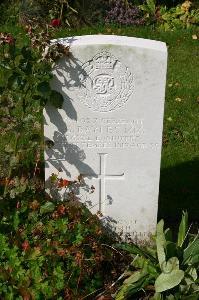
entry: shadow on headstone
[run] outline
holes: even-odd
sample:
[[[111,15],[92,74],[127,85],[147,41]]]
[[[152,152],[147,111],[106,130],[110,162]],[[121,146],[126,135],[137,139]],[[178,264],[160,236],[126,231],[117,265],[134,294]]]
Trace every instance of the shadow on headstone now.
[[[67,139],[63,133],[56,131],[54,133],[53,141],[54,145],[53,146],[46,149],[46,153],[48,156],[48,160],[46,161],[47,165],[49,160],[54,167],[59,171],[61,170],[65,172],[66,176],[71,176],[71,173],[66,168],[63,163],[63,162],[67,161],[70,165],[74,165],[81,175],[81,173],[83,169],[86,174],[92,173],[94,177],[98,177],[97,176],[91,167],[83,161],[87,158],[86,157],[85,152],[76,145],[74,144],[68,143]]]
[[[83,150],[76,145],[68,142],[65,135],[67,132],[67,124],[61,115],[58,109],[54,108],[50,105],[46,105],[46,112],[50,119],[50,122],[58,129],[54,133],[52,142],[51,147],[47,147],[46,152],[48,156],[51,163],[58,171],[61,170],[65,172],[66,176],[71,176],[70,172],[64,167],[63,161],[67,161],[70,165],[74,165],[81,174],[82,169],[87,174],[91,173],[95,175],[95,173],[88,165],[84,163],[86,156]],[[66,94],[66,90],[68,90],[81,87],[81,83],[80,76],[86,76],[85,71],[81,66],[81,62],[74,58],[74,57],[70,52],[70,55],[61,59],[55,66],[54,69],[56,73],[52,82],[52,87],[63,95],[64,101],[62,108],[64,112],[69,118],[73,120],[77,120],[77,113],[74,107],[72,102],[73,100]],[[74,41],[74,37],[69,39],[64,39],[69,45]],[[46,161],[46,167],[48,167],[48,161]],[[44,124],[47,124],[46,120],[44,120]],[[45,137],[45,140],[48,141],[48,138]],[[61,39],[57,42],[62,42]]]

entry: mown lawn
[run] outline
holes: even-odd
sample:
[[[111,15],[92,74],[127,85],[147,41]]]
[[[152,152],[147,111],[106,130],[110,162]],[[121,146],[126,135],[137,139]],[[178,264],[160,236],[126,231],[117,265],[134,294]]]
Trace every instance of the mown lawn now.
[[[116,34],[158,40],[166,42],[168,49],[168,66],[164,123],[163,144],[161,166],[160,191],[159,202],[159,218],[163,218],[170,223],[179,220],[182,210],[188,210],[190,219],[197,222],[199,214],[199,152],[199,124],[198,120],[199,106],[199,94],[198,90],[199,82],[199,61],[198,40],[193,39],[192,35],[196,33],[196,30],[179,30],[167,32],[159,31],[155,29],[145,27],[141,28],[128,27],[124,28],[98,26],[97,27],[66,30],[60,29],[55,33],[55,37],[64,37],[76,35],[95,34]],[[2,154],[5,144],[6,138],[1,140],[0,147]],[[16,34],[17,28],[7,28],[6,31]],[[0,31],[5,31],[5,28],[0,28]],[[3,159],[3,155],[1,155],[1,160]]]

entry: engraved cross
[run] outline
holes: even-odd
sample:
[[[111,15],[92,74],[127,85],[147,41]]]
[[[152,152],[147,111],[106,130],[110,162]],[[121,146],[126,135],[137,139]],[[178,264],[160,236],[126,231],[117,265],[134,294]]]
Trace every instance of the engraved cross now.
[[[99,211],[102,213],[104,213],[105,204],[106,196],[106,180],[119,180],[124,179],[124,173],[120,174],[106,174],[106,170],[107,158],[108,154],[106,153],[99,153],[100,159],[100,170],[99,174],[82,174],[83,176],[92,177],[99,179]]]

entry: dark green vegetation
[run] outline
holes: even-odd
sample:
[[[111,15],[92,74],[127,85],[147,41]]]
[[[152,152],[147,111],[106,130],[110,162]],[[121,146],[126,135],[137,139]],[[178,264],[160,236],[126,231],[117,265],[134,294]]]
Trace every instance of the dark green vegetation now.
[[[100,292],[105,285],[116,279],[124,268],[123,266],[125,259],[119,255],[117,251],[113,251],[109,245],[112,242],[102,232],[97,216],[91,216],[87,209],[81,205],[79,203],[72,193],[68,193],[67,199],[61,203],[53,199],[45,199],[42,195],[41,190],[34,194],[30,187],[23,194],[23,201],[20,196],[10,200],[1,207],[1,216],[3,211],[3,217],[0,222],[0,300],[22,299],[29,300],[55,299],[68,299],[72,300],[83,299],[93,299],[93,295]],[[40,191],[41,197],[38,196]]]
[[[138,249],[135,245],[123,246],[121,253],[115,248],[114,243],[100,225],[96,216],[91,216],[86,208],[80,204],[75,195],[76,189],[84,183],[81,177],[74,181],[62,180],[54,175],[51,179],[55,189],[66,189],[66,199],[62,204],[44,194],[44,177],[42,109],[47,101],[51,101],[53,105],[59,106],[62,100],[58,94],[54,94],[49,85],[52,62],[62,55],[68,55],[68,49],[53,47],[44,58],[41,55],[50,38],[87,34],[115,34],[147,38],[166,42],[168,47],[168,69],[160,182],[159,219],[164,218],[167,224],[175,229],[181,215],[181,211],[187,209],[191,222],[197,222],[199,213],[198,197],[199,193],[198,181],[199,175],[199,128],[198,121],[199,105],[198,82],[199,59],[198,46],[199,30],[194,26],[185,30],[193,20],[189,13],[181,12],[175,7],[165,15],[166,19],[163,23],[154,9],[154,0],[147,2],[152,4],[143,11],[144,23],[151,25],[138,27],[104,24],[103,19],[105,12],[103,5],[104,1],[70,1],[70,5],[79,10],[79,16],[67,5],[67,1],[55,1],[39,0],[37,1],[23,1],[22,13],[19,19],[19,1],[2,1],[0,8],[1,15],[0,32],[9,33],[0,36],[0,60],[0,184],[0,299],[22,299],[26,300],[37,299],[64,299],[73,300],[94,299],[96,295],[103,293],[99,300],[105,300],[104,290],[110,291],[109,287],[124,272],[124,265],[129,262],[129,256],[123,250],[131,249],[130,254],[139,257],[132,264],[136,273],[127,279],[128,290],[136,292],[145,300],[147,295],[154,296],[154,285],[160,293],[155,299],[179,300],[179,291],[193,300],[199,299],[197,293],[190,297],[197,290],[196,271],[198,268],[198,253],[198,237],[187,236],[187,215],[183,217],[176,244],[168,235],[163,233],[163,223],[158,224],[158,233],[156,239],[157,249]],[[168,277],[177,284],[173,287],[165,276],[161,276],[162,268],[175,273],[175,277]],[[39,17],[33,21],[26,18],[44,15],[35,3],[43,3],[48,13],[43,18]],[[118,297],[124,292],[121,299],[141,299],[134,295],[130,298],[126,297],[126,281]],[[159,275],[163,278],[164,291],[159,289],[155,281]],[[178,27],[172,31],[163,31],[169,23],[170,28]],[[74,24],[85,25],[78,29],[74,29]],[[93,9],[94,19],[87,17]],[[128,1],[138,5],[143,1]],[[71,28],[66,25],[66,20],[70,20]],[[160,260],[162,256],[165,260],[162,266]],[[46,24],[52,25],[48,27],[48,36],[46,30]],[[146,275],[152,281],[146,282]],[[112,293],[116,293],[115,284]],[[149,8],[149,18],[146,12]],[[52,23],[52,18],[58,18]],[[97,20],[99,25],[93,25]],[[140,294],[142,288],[146,291]],[[192,225],[191,230],[197,229]],[[181,283],[182,271],[184,275]],[[189,265],[187,269],[187,257]]]

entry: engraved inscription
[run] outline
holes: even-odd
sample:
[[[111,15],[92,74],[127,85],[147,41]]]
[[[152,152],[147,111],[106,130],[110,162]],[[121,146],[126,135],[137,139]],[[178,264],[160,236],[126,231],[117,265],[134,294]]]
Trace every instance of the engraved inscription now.
[[[106,174],[106,167],[107,161],[106,161],[108,154],[106,153],[99,153],[100,161],[100,170],[99,174],[82,174],[83,176],[88,177],[92,177],[99,180],[99,209],[97,210],[103,214],[105,213],[105,209],[106,193],[106,180],[113,180],[124,179],[124,173],[120,174]]]
[[[69,143],[74,143],[81,148],[134,148],[137,141],[140,140],[143,135],[144,131],[144,127],[143,120],[141,119],[128,120],[128,119],[102,118],[82,118],[76,122],[68,122],[68,130],[66,134],[66,137]]]
[[[87,106],[94,111],[103,112],[109,112],[123,106],[128,100],[133,91],[134,87],[134,81],[133,76],[129,69],[110,53],[106,51],[102,51],[96,55],[89,61],[85,63],[82,67],[83,71],[80,76],[81,86],[79,90],[80,100]]]

